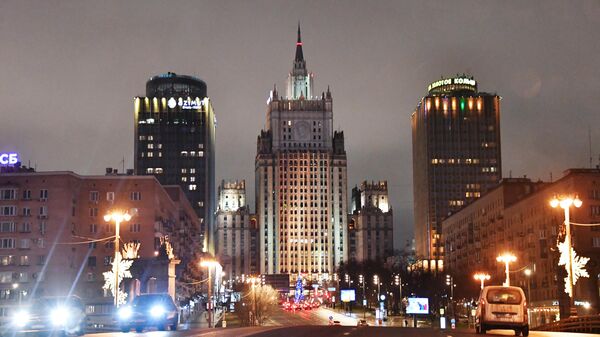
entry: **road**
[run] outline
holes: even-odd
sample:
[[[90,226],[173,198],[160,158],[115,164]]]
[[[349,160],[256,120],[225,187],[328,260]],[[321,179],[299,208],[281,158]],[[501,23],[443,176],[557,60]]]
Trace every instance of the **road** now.
[[[365,337],[369,336],[386,337],[395,337],[399,336],[406,337],[483,337],[470,331],[448,330],[443,330],[428,328],[373,327],[329,326],[316,326],[298,325],[284,327],[278,326],[224,329],[220,328],[212,329],[205,328],[171,332],[149,331],[151,332],[125,334],[120,332],[92,334],[87,336],[94,337],[123,337],[127,336],[136,337],[247,337],[251,336],[260,337],[306,337]],[[590,334],[545,332],[530,331],[530,337],[597,337],[598,335]],[[514,336],[513,331],[503,330],[493,330],[486,336]]]

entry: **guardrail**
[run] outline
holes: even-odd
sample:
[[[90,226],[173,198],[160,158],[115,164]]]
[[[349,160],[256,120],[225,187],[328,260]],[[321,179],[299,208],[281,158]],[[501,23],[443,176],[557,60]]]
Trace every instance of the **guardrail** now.
[[[535,330],[540,331],[570,332],[600,333],[600,315],[590,315],[586,316],[569,317],[565,319],[540,326],[536,327]]]

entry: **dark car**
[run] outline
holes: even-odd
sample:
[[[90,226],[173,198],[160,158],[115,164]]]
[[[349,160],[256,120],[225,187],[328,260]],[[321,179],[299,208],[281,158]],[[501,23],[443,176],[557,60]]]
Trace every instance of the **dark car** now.
[[[178,310],[172,298],[167,294],[144,294],[136,297],[131,304],[121,307],[118,312],[119,328],[124,332],[129,332],[133,327],[137,332],[141,332],[146,328],[156,327],[159,330],[165,330],[169,328],[176,331],[179,319]]]
[[[16,310],[9,329],[10,332],[18,334],[26,334],[33,333],[38,334],[61,335],[75,335],[80,336],[85,334],[86,318],[85,309],[81,300],[75,296],[67,297],[44,297],[34,300],[28,305]]]

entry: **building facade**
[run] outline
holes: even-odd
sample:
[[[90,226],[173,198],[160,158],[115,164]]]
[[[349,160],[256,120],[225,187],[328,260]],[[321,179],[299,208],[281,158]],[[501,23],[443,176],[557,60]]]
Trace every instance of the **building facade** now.
[[[167,73],[150,78],[146,85],[146,96],[134,98],[135,157],[134,162],[136,175],[154,175],[162,185],[180,185],[194,208],[201,224],[200,231],[203,245],[201,250],[214,254],[213,236],[214,230],[213,221],[215,209],[215,116],[211,102],[207,95],[207,87],[204,81],[194,77]]]
[[[217,235],[216,248],[216,255],[222,265],[225,272],[226,278],[233,280],[239,278],[243,275],[252,275],[258,273],[258,251],[257,247],[258,241],[258,232],[255,220],[250,213],[249,208],[246,202],[246,195],[245,180],[240,181],[230,182],[222,181],[219,187],[219,199],[216,218]]]
[[[363,181],[359,187],[354,187],[352,191],[351,206],[352,213],[348,231],[348,251],[349,258],[357,261],[374,260],[382,260],[389,256],[393,255],[393,213],[389,203],[387,181],[380,181],[376,183]]]
[[[416,253],[419,258],[433,262],[432,269],[441,269],[435,263],[443,260],[444,253],[443,236],[441,229],[441,221],[445,218],[481,196],[483,192],[497,184],[501,176],[500,119],[500,99],[499,95],[478,92],[476,81],[463,75],[434,82],[428,86],[428,94],[420,100],[411,118],[412,124],[414,203]]]
[[[343,132],[333,130],[333,105],[330,89],[318,96],[313,96],[313,74],[307,71],[299,28],[293,67],[288,77],[287,92],[285,96],[279,94],[275,87],[271,93],[267,105],[266,129],[258,136],[255,172],[256,184],[256,208],[260,234],[260,272],[268,274],[303,274],[312,279],[326,277],[333,272],[339,263],[347,259],[347,164]]]
[[[120,227],[121,243],[139,243],[139,258],[153,258],[157,253],[162,241],[166,238],[172,243],[175,255],[185,261],[189,261],[200,245],[199,222],[192,207],[178,186],[164,187],[152,176],[109,175],[105,176],[82,176],[69,172],[16,172],[0,174],[0,229],[0,312],[5,318],[16,304],[25,303],[31,298],[42,296],[62,296],[71,293],[82,298],[88,307],[88,313],[109,312],[113,302],[113,295],[103,288],[104,280],[103,273],[110,269],[114,254],[115,225],[104,221],[103,216],[113,210],[128,210],[133,216],[129,222],[123,222]]]
[[[445,260],[448,271],[455,275],[471,275],[476,272],[488,272],[491,276],[490,284],[502,284],[505,279],[504,266],[496,261],[497,256],[506,252],[512,252],[518,259],[511,266],[511,285],[521,286],[529,297],[529,304],[532,309],[531,325],[536,326],[569,316],[568,297],[564,291],[565,267],[557,265],[560,258],[556,243],[564,241],[564,214],[562,209],[553,209],[548,202],[555,196],[578,196],[583,201],[580,208],[570,207],[571,223],[583,224],[587,226],[571,225],[573,248],[578,255],[591,258],[585,267],[590,277],[578,279],[575,288],[575,302],[580,315],[597,313],[599,308],[600,270],[600,226],[588,226],[600,223],[600,169],[569,169],[559,181],[551,183],[531,182],[526,179],[506,179],[498,187],[443,222],[447,252]],[[479,289],[474,281],[471,286],[459,284],[457,290],[464,295],[473,295]],[[524,272],[525,268],[532,271],[529,277]]]

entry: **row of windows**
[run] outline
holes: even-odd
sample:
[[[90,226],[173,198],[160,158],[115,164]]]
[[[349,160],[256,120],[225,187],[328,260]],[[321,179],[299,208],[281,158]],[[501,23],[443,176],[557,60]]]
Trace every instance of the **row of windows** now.
[[[0,255],[0,266],[11,266],[15,265],[26,266],[30,265],[32,258],[30,255],[23,255],[19,256],[11,255]],[[36,263],[39,265],[44,265],[46,261],[46,255],[36,255]]]
[[[141,192],[135,191],[131,192],[130,191],[129,200],[133,201],[137,201],[141,200]],[[97,191],[90,191],[89,196],[89,200],[92,201],[99,201],[99,197],[100,193]],[[115,192],[106,192],[106,200],[109,201],[114,201],[115,199]]]
[[[17,206],[7,205],[5,206],[0,206],[0,216],[17,216]],[[41,217],[45,217],[48,215],[47,206],[40,206],[39,209],[38,215]],[[31,216],[31,208],[27,207],[23,207],[25,208],[22,208],[22,216],[26,217]]]
[[[17,227],[16,223],[12,222],[1,222],[0,225],[0,232],[7,233],[16,232]],[[31,232],[31,223],[27,222],[23,222],[19,227],[19,231],[22,233],[27,233]],[[46,231],[46,224],[45,222],[41,222],[40,224],[39,222],[39,228],[40,234],[45,235]]]
[[[3,188],[5,189],[0,189],[0,200],[16,200],[17,198],[17,189],[13,188]],[[46,189],[41,189],[39,195],[39,200],[44,201],[48,199],[48,190]],[[22,199],[25,200],[31,200],[32,191],[30,190],[23,190]]]
[[[17,248],[17,241],[19,244],[18,248],[23,249],[27,249],[31,248],[31,243],[35,244],[39,248],[44,248],[44,238],[31,239],[29,238],[25,239],[21,239],[18,241],[14,238],[0,238],[0,249],[13,249]]]

